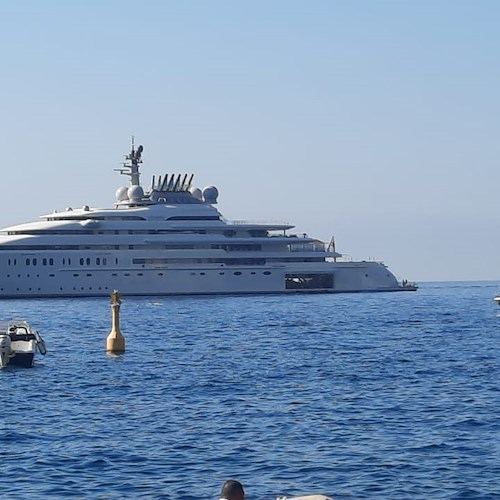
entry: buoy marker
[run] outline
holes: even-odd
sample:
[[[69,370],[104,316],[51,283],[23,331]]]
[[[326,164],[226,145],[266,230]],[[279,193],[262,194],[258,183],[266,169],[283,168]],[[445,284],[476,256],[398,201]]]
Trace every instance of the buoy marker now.
[[[125,339],[120,331],[119,324],[119,314],[121,302],[121,296],[117,290],[114,290],[111,295],[112,323],[112,328],[107,338],[106,347],[106,352],[109,354],[116,354],[114,355],[124,354],[125,350]]]

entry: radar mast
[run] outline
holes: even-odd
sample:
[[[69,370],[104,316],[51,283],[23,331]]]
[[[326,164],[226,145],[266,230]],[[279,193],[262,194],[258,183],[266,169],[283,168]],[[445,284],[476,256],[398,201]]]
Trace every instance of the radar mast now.
[[[131,163],[123,163],[123,168],[113,170],[118,171],[122,174],[130,176],[130,182],[131,186],[140,186],[140,179],[139,164],[142,163],[142,158],[143,146],[141,145],[137,146],[139,147],[135,151],[134,136],[132,136],[132,145],[131,152],[124,158]]]

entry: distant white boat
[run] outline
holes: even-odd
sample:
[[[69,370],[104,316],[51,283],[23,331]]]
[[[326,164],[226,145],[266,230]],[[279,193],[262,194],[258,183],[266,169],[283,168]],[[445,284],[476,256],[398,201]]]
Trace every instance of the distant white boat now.
[[[24,320],[11,320],[7,322],[0,322],[0,368],[4,368],[8,365],[13,365],[27,367],[32,367],[35,354],[37,350],[43,355],[47,354],[45,343],[37,331],[31,328],[29,324]]]
[[[496,295],[498,296],[495,296],[493,300],[500,306],[500,294]]]

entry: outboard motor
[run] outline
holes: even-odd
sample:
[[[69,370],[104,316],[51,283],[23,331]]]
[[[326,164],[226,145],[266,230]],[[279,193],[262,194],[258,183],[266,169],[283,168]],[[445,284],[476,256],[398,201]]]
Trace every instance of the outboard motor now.
[[[37,330],[33,330],[33,332],[38,350],[42,355],[46,355],[47,351],[45,342],[42,338]]]
[[[0,369],[5,367],[8,365],[11,355],[11,337],[7,334],[0,334]]]

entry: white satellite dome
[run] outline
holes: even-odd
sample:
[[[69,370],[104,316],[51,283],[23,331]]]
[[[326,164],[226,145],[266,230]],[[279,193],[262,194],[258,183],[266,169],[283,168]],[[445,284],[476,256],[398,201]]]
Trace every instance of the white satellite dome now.
[[[189,191],[193,197],[199,200],[202,200],[203,197],[201,189],[193,186],[193,187],[190,188]]]
[[[126,186],[122,186],[117,189],[115,195],[116,199],[118,202],[127,200],[128,198],[128,189]]]
[[[127,192],[128,196],[128,199],[132,201],[138,201],[142,199],[144,195],[144,192],[141,186],[136,185],[132,185],[134,186],[129,187]]]
[[[208,186],[203,189],[203,198],[206,203],[213,204],[217,203],[218,191],[218,189],[214,186]]]

